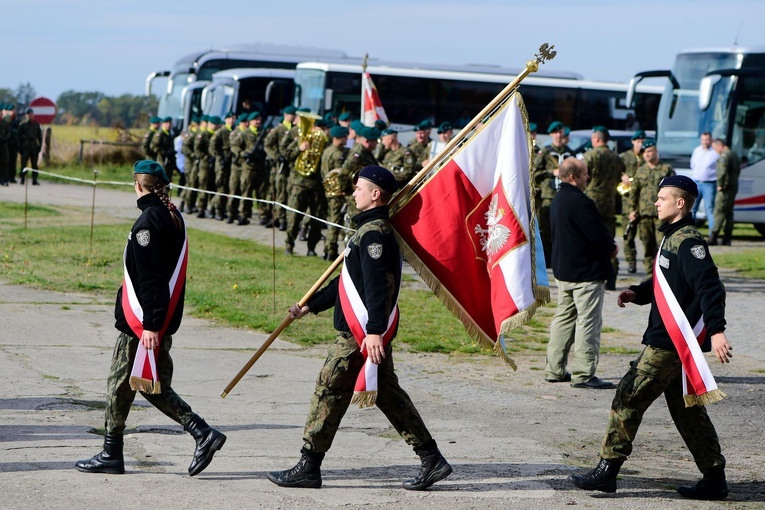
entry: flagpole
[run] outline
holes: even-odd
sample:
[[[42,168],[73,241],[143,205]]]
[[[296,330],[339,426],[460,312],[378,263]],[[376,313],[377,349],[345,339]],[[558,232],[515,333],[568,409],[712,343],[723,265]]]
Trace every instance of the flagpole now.
[[[528,61],[523,71],[510,83],[479,113],[460,131],[460,135],[449,141],[442,151],[412,178],[392,199],[389,205],[391,218],[399,210],[412,198],[411,191],[419,185],[432,170],[439,167],[443,162],[451,157],[451,152],[470,137],[475,129],[500,105],[516,90],[522,80],[532,73],[538,71],[539,65],[553,59],[557,53],[554,49],[554,45],[550,46],[547,42],[540,46],[533,60]]]
[[[226,387],[221,394],[221,398],[225,398],[233,388],[257,361],[284,329],[292,323],[294,319],[288,314],[266,340],[263,344],[239,372]],[[306,303],[334,272],[340,265],[344,258],[344,254],[340,254],[308,291],[297,304],[302,308]]]
[[[360,115],[360,119],[363,123],[364,117],[364,108],[365,96],[366,72],[368,60],[368,52],[364,56],[362,64],[361,87]]]

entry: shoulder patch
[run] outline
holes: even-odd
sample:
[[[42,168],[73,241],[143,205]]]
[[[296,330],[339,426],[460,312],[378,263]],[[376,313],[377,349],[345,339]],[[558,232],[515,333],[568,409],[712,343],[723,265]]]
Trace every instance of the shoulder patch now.
[[[379,243],[373,243],[368,246],[368,252],[370,256],[374,259],[379,259],[381,256],[383,252],[383,245]]]
[[[706,250],[704,246],[702,245],[696,245],[691,248],[691,253],[695,258],[700,259],[704,259],[706,255]]]
[[[150,231],[145,229],[137,232],[136,237],[136,239],[139,245],[144,247],[148,245],[150,241]]]
[[[348,244],[345,249],[343,254],[346,259],[350,254],[351,252],[351,248],[350,244]]]

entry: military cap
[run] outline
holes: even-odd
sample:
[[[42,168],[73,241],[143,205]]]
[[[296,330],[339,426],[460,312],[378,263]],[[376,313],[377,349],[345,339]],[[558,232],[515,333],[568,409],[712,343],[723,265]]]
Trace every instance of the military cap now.
[[[398,131],[392,128],[388,128],[384,130],[383,130],[381,134],[381,136],[384,136],[392,134],[397,134],[398,132]]]
[[[529,125],[529,132],[531,132],[533,133],[537,132],[538,127],[536,123],[530,122]]]
[[[210,123],[218,125],[222,124],[222,119],[218,116],[209,116],[208,121]]]
[[[675,187],[686,191],[695,197],[698,197],[698,188],[695,182],[691,178],[684,175],[672,175],[662,179],[659,184],[659,189],[666,187]]]
[[[338,118],[339,121],[350,121],[351,119],[351,113],[347,111],[345,112],[343,112]]]
[[[643,139],[647,139],[646,134],[644,130],[637,130],[633,135],[631,139],[634,141],[634,140]]]
[[[395,176],[386,168],[379,166],[367,166],[359,172],[359,178],[363,178],[370,181],[388,193],[395,193],[398,188]],[[366,128],[369,129],[376,129],[374,128]]]
[[[193,123],[197,123],[197,125],[200,121],[200,117],[198,116],[193,116],[190,122]]]
[[[224,119],[225,118],[235,118],[236,116],[234,112],[232,111],[228,111],[225,115]]]
[[[334,120],[335,116],[336,115],[332,112],[326,112],[324,116],[325,121],[329,122]]]
[[[343,126],[337,125],[333,127],[332,127],[329,134],[334,138],[340,138],[347,137],[349,133],[347,128]]]
[[[299,109],[298,107],[296,111],[299,112],[310,113],[311,111],[312,110],[308,107],[300,107]]]
[[[422,121],[414,127],[414,131],[421,131],[425,130],[429,131],[433,126],[431,122],[429,120],[426,120]]]
[[[14,110],[15,105],[12,103],[7,103],[6,106],[6,110],[10,111]]]
[[[566,126],[565,125],[563,132],[564,136],[569,136],[569,135],[571,131],[570,127]]]
[[[152,116],[149,120],[150,123],[153,124],[158,124],[162,122],[162,120],[160,117],[156,116]]]
[[[242,113],[237,117],[236,122],[239,123],[245,122],[248,120],[249,114],[247,113]]]
[[[30,113],[34,113],[34,109],[32,108],[27,108],[25,113],[29,114]]]
[[[286,106],[282,111],[283,114],[294,114],[298,111],[297,110],[294,106],[290,105],[288,106]]]
[[[599,125],[597,125],[592,128],[593,133],[594,132],[601,132],[607,135],[609,134],[608,130],[605,126]]]
[[[364,126],[359,134],[363,137],[369,140],[373,139],[375,140],[379,139],[381,135],[381,131],[374,127]]]
[[[210,118],[210,116],[206,114],[203,114],[200,118],[201,121],[205,122],[209,122]]]
[[[319,119],[315,120],[314,125],[317,127],[327,127],[327,121],[322,118],[323,119]]]
[[[377,119],[374,123],[374,127],[382,131],[383,130],[387,128],[387,123],[381,119]]]
[[[653,139],[645,139],[642,145],[642,150],[644,150],[648,148],[655,147],[655,140]]]
[[[442,122],[439,127],[437,131],[438,135],[454,129],[453,128],[451,124],[452,123],[446,122]]]
[[[564,129],[564,126],[562,122],[558,121],[554,121],[548,126],[547,133],[550,134]]]
[[[350,129],[354,130],[356,133],[360,133],[364,128],[365,127],[363,123],[359,120],[357,119],[350,122]]]
[[[149,160],[138,160],[134,165],[134,174],[148,174],[159,178],[166,183],[171,183],[163,167],[155,161]]]
[[[168,122],[172,122],[172,120],[173,120],[171,116],[167,116],[167,117],[162,118],[161,122],[163,123]]]
[[[261,113],[257,110],[256,110],[249,114],[248,114],[246,119],[247,121],[251,121],[261,117]]]

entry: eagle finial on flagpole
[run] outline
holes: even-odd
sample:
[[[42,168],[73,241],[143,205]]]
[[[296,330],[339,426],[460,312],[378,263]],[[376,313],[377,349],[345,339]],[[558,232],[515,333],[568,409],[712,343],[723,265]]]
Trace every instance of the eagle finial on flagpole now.
[[[367,52],[364,56],[362,66],[362,72],[366,72],[368,59],[368,54]]]
[[[539,68],[539,65],[553,59],[557,55],[557,51],[554,51],[554,45],[550,45],[547,43],[543,43],[540,47],[538,51],[535,55],[535,59],[527,62],[526,66],[529,72],[537,72]]]

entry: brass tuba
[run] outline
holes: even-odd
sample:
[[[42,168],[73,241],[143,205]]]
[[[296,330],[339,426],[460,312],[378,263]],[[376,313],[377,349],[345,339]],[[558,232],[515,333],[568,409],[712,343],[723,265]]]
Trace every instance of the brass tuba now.
[[[328,198],[344,196],[346,187],[344,175],[341,168],[336,168],[326,174],[323,180],[323,185],[325,190],[325,194]]]
[[[300,175],[304,177],[310,177],[315,174],[318,169],[323,151],[328,139],[325,133],[321,130],[314,130],[314,124],[316,120],[321,119],[320,115],[298,111],[298,145],[302,145],[304,141],[309,143],[309,147],[306,151],[301,151],[296,160],[294,167],[295,171]]]

